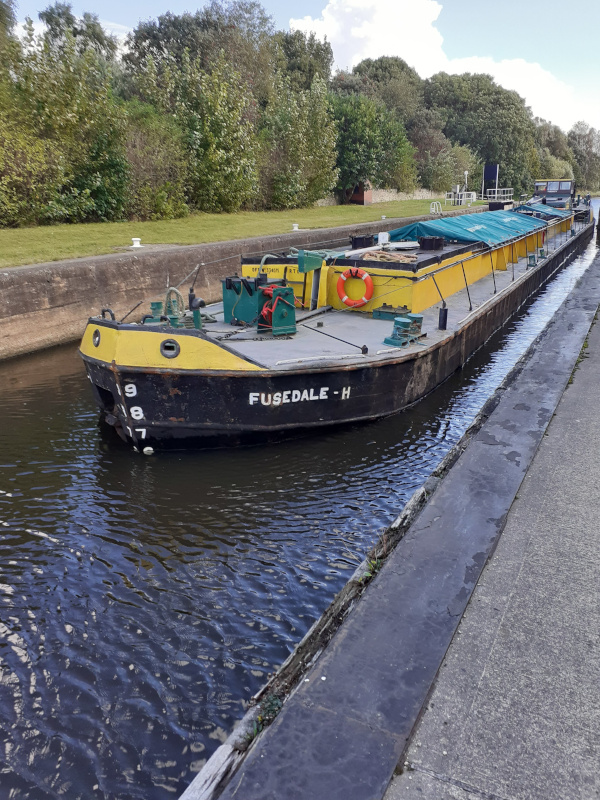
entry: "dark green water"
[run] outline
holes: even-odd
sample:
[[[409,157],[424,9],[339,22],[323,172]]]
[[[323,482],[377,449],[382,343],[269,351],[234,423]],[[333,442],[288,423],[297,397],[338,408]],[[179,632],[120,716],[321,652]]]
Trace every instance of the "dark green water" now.
[[[0,364],[0,799],[88,798],[157,800],[181,792],[244,712],[244,703],[288,654],[350,576],[369,547],[471,422],[484,402],[544,326],[597,252],[594,244],[458,374],[414,409],[384,421],[281,445],[222,451],[141,456],[99,427],[88,383],[74,346]]]

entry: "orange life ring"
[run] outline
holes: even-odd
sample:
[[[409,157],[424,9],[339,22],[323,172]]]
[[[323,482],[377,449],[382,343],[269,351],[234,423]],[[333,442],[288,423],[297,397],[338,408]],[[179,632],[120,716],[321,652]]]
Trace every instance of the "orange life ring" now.
[[[351,307],[363,306],[372,298],[374,289],[372,278],[366,271],[361,268],[349,268],[340,275],[337,284],[337,292],[340,299],[346,306]],[[365,292],[362,298],[358,300],[354,300],[348,297],[345,291],[345,283],[348,278],[358,278],[362,279],[365,285]]]

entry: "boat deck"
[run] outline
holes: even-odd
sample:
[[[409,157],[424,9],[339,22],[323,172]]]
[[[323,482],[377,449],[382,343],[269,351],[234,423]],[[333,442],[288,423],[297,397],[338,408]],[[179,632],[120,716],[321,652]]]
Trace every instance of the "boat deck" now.
[[[255,328],[236,328],[224,322],[222,303],[209,306],[205,310],[217,318],[217,323],[205,323],[203,329],[211,338],[222,342],[241,355],[268,369],[280,370],[297,369],[300,365],[319,367],[344,363],[351,364],[386,360],[412,354],[445,338],[463,325],[471,315],[476,313],[516,283],[525,280],[528,270],[528,258],[522,256],[517,263],[508,265],[508,269],[495,272],[447,298],[448,317],[446,330],[439,330],[438,326],[440,302],[423,312],[423,337],[416,342],[401,348],[384,345],[384,338],[392,334],[393,321],[374,319],[368,314],[349,309],[340,311],[327,308],[311,312],[296,311],[297,334],[290,336],[273,337],[270,333],[258,333]],[[564,233],[551,240],[549,256],[568,239]]]

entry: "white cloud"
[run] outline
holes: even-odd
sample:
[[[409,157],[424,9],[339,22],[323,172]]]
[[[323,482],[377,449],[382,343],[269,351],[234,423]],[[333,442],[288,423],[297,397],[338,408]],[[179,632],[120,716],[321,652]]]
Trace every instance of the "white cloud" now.
[[[101,19],[99,21],[104,30],[116,37],[120,44],[123,44],[127,36],[132,32],[132,28],[121,24]]]
[[[518,59],[495,60],[488,57],[467,57],[449,60],[443,49],[443,37],[435,26],[443,5],[433,0],[329,0],[319,19],[308,17],[290,20],[290,28],[313,32],[322,39],[325,35],[332,45],[336,66],[340,69],[350,69],[365,58],[377,58],[384,55],[401,57],[425,79],[441,70],[453,74],[472,72],[491,74],[498,83],[508,89],[516,90],[526,101],[535,115],[545,118],[567,130],[577,121],[583,119],[600,129],[600,89],[591,87],[586,92],[578,91],[535,62]]]
[[[308,31],[312,30],[321,38],[326,35],[333,48],[336,65],[341,69],[350,68],[366,57],[377,58],[383,55],[400,55],[422,75],[433,65],[432,74],[442,68],[434,65],[442,53],[442,36],[434,25],[443,7],[435,0],[329,0],[319,19],[315,20],[310,17],[290,20],[290,28]]]

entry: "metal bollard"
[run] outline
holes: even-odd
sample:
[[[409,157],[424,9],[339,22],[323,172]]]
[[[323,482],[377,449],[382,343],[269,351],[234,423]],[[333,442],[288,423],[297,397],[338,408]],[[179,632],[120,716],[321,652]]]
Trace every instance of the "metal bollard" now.
[[[447,330],[448,308],[444,306],[439,309],[439,317],[438,330]]]

